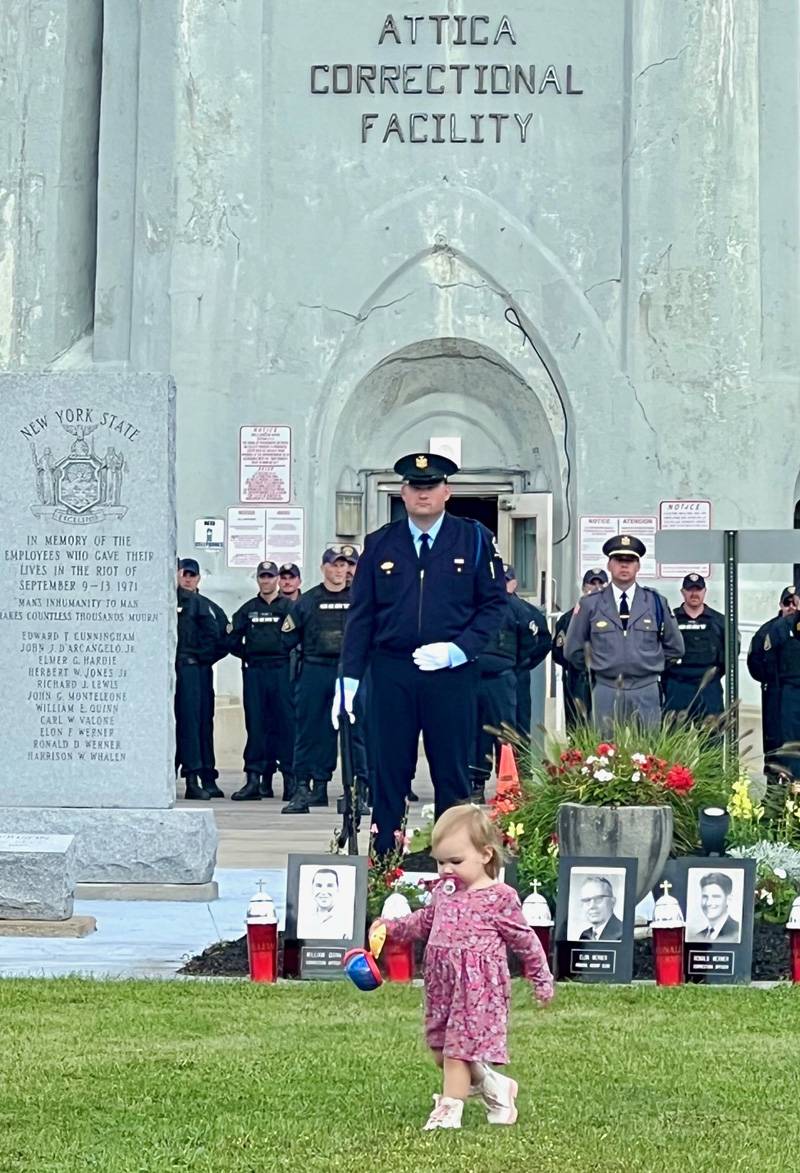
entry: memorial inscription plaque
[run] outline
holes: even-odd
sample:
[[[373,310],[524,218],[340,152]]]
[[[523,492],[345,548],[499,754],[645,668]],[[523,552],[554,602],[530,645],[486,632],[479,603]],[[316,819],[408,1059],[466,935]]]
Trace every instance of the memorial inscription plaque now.
[[[31,810],[39,809],[49,832],[62,830],[52,811],[134,808],[152,811],[158,828],[175,799],[173,714],[175,509],[174,504],[174,384],[165,376],[86,372],[0,374],[0,420],[2,427],[0,566],[0,648],[4,698],[3,770],[0,774],[0,831],[32,830]],[[74,818],[63,823],[63,832],[81,834]],[[170,811],[176,827],[187,812]]]

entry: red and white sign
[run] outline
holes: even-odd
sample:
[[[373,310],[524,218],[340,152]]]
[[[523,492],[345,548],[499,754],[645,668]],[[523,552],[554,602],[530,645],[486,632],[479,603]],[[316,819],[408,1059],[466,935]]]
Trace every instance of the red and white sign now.
[[[603,544],[610,538],[620,534],[629,534],[638,538],[644,543],[647,551],[641,562],[640,572],[643,577],[656,578],[656,563],[654,553],[655,534],[657,529],[657,517],[648,515],[632,516],[598,516],[580,517],[580,568],[581,577],[590,569],[598,567],[605,569],[608,560],[602,551]]]
[[[291,429],[287,426],[244,426],[240,428],[239,457],[240,483],[240,502],[245,503],[288,503],[291,499]]]
[[[711,530],[711,503],[707,500],[669,500],[660,502],[659,517],[659,530],[685,530],[690,531]],[[688,573],[698,573],[707,578],[711,575],[711,564],[663,564],[659,564],[659,576],[666,578],[682,579]]]

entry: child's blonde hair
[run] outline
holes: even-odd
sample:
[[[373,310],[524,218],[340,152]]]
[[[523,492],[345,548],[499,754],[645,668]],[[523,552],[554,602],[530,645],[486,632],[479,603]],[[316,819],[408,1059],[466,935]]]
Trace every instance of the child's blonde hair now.
[[[454,832],[466,830],[474,847],[480,852],[490,847],[492,854],[486,865],[487,874],[496,879],[505,860],[500,835],[495,825],[480,807],[470,804],[466,804],[453,807],[444,812],[435,823],[432,833],[432,851],[436,850],[441,841]]]

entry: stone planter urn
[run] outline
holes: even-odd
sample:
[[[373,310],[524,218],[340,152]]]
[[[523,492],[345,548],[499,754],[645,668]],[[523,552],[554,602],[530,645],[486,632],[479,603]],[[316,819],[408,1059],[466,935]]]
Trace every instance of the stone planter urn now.
[[[560,856],[634,858],[638,861],[636,899],[637,903],[650,891],[660,878],[671,849],[673,834],[673,812],[670,806],[645,806],[611,807],[564,803],[559,808],[557,824]]]

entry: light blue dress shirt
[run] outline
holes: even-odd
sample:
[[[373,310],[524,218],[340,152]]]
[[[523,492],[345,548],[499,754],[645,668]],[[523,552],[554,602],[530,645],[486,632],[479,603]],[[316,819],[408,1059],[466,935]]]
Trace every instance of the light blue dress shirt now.
[[[467,656],[456,644],[450,643],[448,647],[449,651],[449,667],[454,668],[467,662]],[[416,552],[419,558],[421,547],[421,538],[423,531],[408,517],[408,524]],[[441,527],[444,517],[444,512],[427,532],[429,537],[429,549],[432,549]]]

